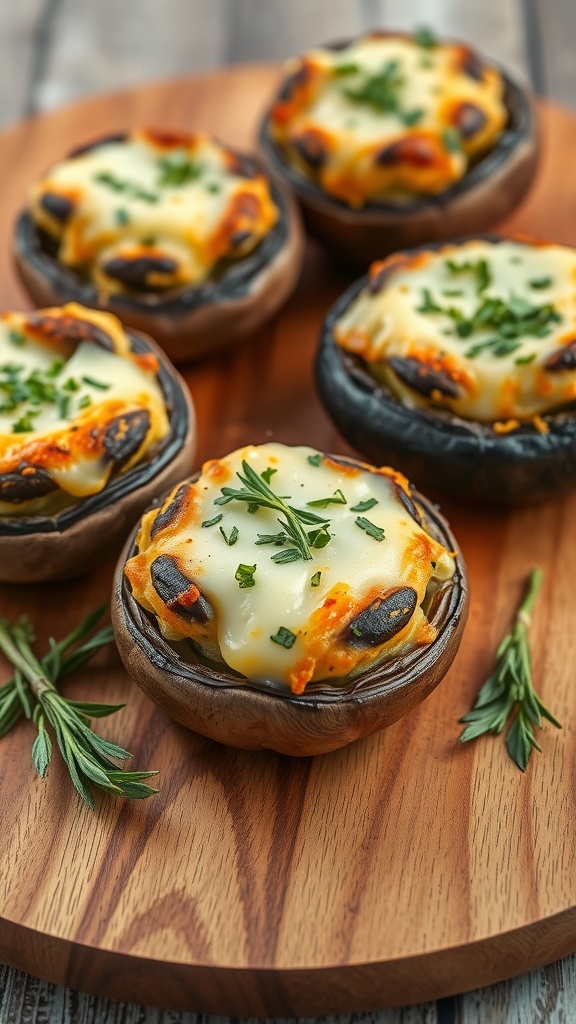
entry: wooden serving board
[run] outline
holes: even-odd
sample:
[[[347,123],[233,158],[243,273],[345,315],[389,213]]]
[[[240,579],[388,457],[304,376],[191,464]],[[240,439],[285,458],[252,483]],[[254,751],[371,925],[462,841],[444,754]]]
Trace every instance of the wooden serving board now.
[[[159,768],[160,795],[142,803],[99,799],[95,814],[79,803],[56,756],[47,781],[36,779],[30,762],[31,730],[25,722],[0,742],[0,960],[58,983],[135,1002],[233,1014],[284,1015],[367,1009],[424,1000],[484,985],[543,964],[576,949],[576,700],[574,607],[576,497],[515,513],[489,512],[443,503],[471,571],[472,607],[462,647],[450,674],[423,706],[390,729],[328,756],[303,760],[231,750],[194,735],[170,721],[128,680],[113,649],[104,653],[65,689],[73,696],[127,702],[127,708],[100,728],[134,752],[134,766]],[[346,452],[315,398],[310,370],[322,316],[348,281],[311,244],[300,288],[282,314],[249,345],[194,367],[186,375],[197,406],[200,442],[197,463],[247,442],[278,440]],[[9,249],[12,222],[28,184],[48,163],[81,140],[141,123],[213,129],[233,144],[247,145],[278,71],[260,65],[105,96],[17,126],[0,137],[0,309],[25,304],[11,271]],[[503,742],[487,739],[461,747],[458,719],[470,706],[533,564],[547,571],[532,630],[535,677],[544,700],[565,725],[561,734],[548,727],[525,776],[508,759]],[[545,155],[537,186],[508,227],[576,245],[576,195],[572,162],[576,118],[547,106],[541,111]],[[67,585],[2,588],[0,610],[12,617],[26,610],[39,625],[40,638],[63,634],[83,613],[109,596],[113,565],[107,564],[96,574]]]

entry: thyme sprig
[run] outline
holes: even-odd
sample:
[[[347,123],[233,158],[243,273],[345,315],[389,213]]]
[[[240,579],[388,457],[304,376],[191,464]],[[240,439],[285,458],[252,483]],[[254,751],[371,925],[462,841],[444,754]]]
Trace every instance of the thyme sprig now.
[[[154,772],[125,772],[114,762],[126,760],[132,756],[129,752],[97,735],[90,726],[90,719],[107,717],[125,706],[72,700],[62,696],[55,685],[58,680],[84,665],[97,650],[113,641],[112,626],[105,626],[92,633],[106,610],[102,607],[87,615],[74,630],[58,642],[51,639],[49,652],[39,661],[32,649],[36,637],[29,617],[23,616],[14,624],[0,617],[0,649],[14,668],[14,677],[0,687],[0,737],[5,736],[24,715],[35,724],[37,732],[32,749],[32,762],[41,779],[46,776],[52,757],[52,742],[50,726],[76,791],[90,808],[95,808],[91,785],[117,796],[127,798],[146,798],[157,791],[142,781],[158,773]]]
[[[560,724],[544,705],[533,688],[528,632],[531,614],[543,576],[542,571],[536,567],[530,574],[526,594],[516,614],[514,623],[510,631],[503,639],[496,653],[496,667],[482,687],[472,710],[460,720],[467,725],[460,736],[461,743],[472,740],[486,733],[501,734],[511,720],[506,739],[506,745],[509,755],[522,771],[526,770],[533,748],[542,751],[535,737],[535,727],[542,727],[542,719],[546,719],[557,728],[561,728]]]
[[[313,559],[309,548],[313,545],[303,528],[302,524],[327,526],[330,521],[311,512],[286,504],[285,497],[277,495],[262,476],[257,474],[247,461],[242,460],[242,473],[236,472],[243,488],[221,487],[221,497],[215,499],[214,504],[221,506],[235,500],[245,502],[249,511],[263,507],[271,509],[279,513],[278,523],[295,545],[302,559],[307,560]]]

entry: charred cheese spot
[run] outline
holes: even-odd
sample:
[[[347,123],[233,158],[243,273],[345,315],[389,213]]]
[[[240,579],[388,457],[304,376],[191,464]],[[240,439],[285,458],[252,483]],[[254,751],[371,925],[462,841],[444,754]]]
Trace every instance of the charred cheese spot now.
[[[112,352],[114,348],[113,338],[92,319],[84,318],[74,314],[56,313],[32,314],[27,318],[26,325],[27,334],[32,338],[47,339],[57,344],[62,343],[75,348],[83,342],[92,342]]]
[[[115,316],[70,304],[59,309],[50,309],[31,314],[5,313],[0,318],[0,515],[53,515],[70,504],[103,490],[113,474],[124,472],[154,452],[168,432],[169,422],[163,394],[157,380],[158,364],[154,354],[150,361],[131,354],[129,339]]]
[[[43,209],[60,224],[64,224],[68,221],[74,210],[74,204],[72,200],[66,196],[62,194],[46,192],[42,196],[40,201]]]
[[[365,362],[375,378],[388,386],[395,396],[410,407],[441,406],[465,419],[498,424],[513,422],[518,425],[529,420],[539,430],[539,416],[574,402],[576,395],[576,250],[547,243],[516,240],[495,242],[479,239],[380,262],[370,270],[368,283],[334,324],[334,338],[339,345]]]
[[[208,278],[221,260],[239,259],[251,252],[275,226],[280,213],[272,198],[268,182],[254,162],[230,150],[205,133],[190,134],[169,130],[141,129],[121,138],[114,136],[76,151],[73,156],[53,166],[30,193],[29,210],[36,224],[56,242],[58,261],[90,278],[103,298],[114,292],[145,293],[199,284]]]
[[[452,555],[425,531],[404,478],[390,469],[347,464],[304,448],[289,448],[272,442],[259,447],[248,447],[206,464],[197,481],[181,485],[160,507],[145,514],[137,540],[138,551],[126,564],[126,575],[138,604],[156,617],[160,631],[170,641],[189,640],[208,658],[222,662],[248,679],[262,680],[301,694],[310,683],[326,679],[335,686],[383,658],[391,658],[435,639],[436,633],[422,608],[432,594],[452,579],[455,567]],[[295,557],[291,538],[278,539],[282,517],[277,508],[235,500],[220,501],[231,489],[244,487],[236,474],[246,474],[243,462],[261,479],[269,479],[273,492],[305,514],[310,558]],[[327,524],[328,541],[314,547],[314,531],[309,517],[314,515]],[[324,504],[324,499],[336,496],[336,502]]]
[[[372,200],[390,200],[440,193],[462,178],[472,162],[494,147],[508,120],[502,76],[494,67],[483,65],[472,51],[459,44],[441,42],[424,50],[414,38],[390,33],[372,33],[336,49],[315,49],[288,65],[288,75],[271,110],[270,127],[274,139],[297,170],[316,181],[330,195],[357,208]]]

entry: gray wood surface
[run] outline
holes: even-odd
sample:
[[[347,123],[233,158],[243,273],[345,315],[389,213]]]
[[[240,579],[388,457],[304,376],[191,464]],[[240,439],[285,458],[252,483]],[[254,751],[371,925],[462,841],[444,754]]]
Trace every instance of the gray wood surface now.
[[[314,42],[340,38],[374,26],[408,28],[422,24],[432,25],[439,33],[468,39],[483,52],[515,70],[538,90],[565,104],[576,106],[576,64],[571,46],[576,37],[576,4],[571,0],[297,0],[16,0],[0,0],[0,125],[26,114],[42,111],[92,92],[115,89],[149,79],[183,74],[221,64],[284,58]],[[369,1014],[322,1019],[331,1024],[572,1024],[576,1019],[576,957],[572,957],[524,977],[467,995],[421,1006]],[[205,1024],[231,1024],[227,1019],[151,1010],[72,992],[0,966],[0,1024]]]

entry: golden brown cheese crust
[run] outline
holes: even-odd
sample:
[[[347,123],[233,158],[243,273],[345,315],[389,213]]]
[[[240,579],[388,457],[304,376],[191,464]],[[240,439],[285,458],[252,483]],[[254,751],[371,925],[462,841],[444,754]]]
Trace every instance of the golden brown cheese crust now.
[[[137,539],[137,553],[127,562],[125,573],[137,602],[156,617],[162,633],[171,641],[191,639],[208,658],[225,663],[249,679],[268,679],[301,694],[311,681],[347,678],[378,660],[433,641],[437,635],[422,607],[428,594],[454,574],[453,557],[422,527],[405,478],[391,469],[339,463],[310,449],[268,444],[205,463],[199,480],[177,486],[161,507],[145,514]],[[309,562],[297,556],[287,538],[277,537],[281,515],[263,506],[250,513],[242,502],[217,503],[222,488],[236,487],[243,460],[267,475],[276,493],[289,494],[308,515],[319,510],[306,500],[332,489],[338,500],[319,514],[329,520],[327,543],[310,547]],[[247,581],[236,568],[253,570]]]
[[[530,419],[538,431],[546,432],[545,413],[573,404],[576,394],[576,251],[567,247],[522,238],[496,241],[483,239],[445,245],[434,249],[396,255],[371,266],[367,284],[334,323],[334,338],[343,348],[365,360],[376,379],[384,381],[401,401],[412,408],[441,407],[463,418],[493,424],[497,433],[507,433]]]
[[[507,122],[503,80],[497,69],[482,62],[468,46],[388,33],[371,33],[335,50],[318,48],[289,63],[286,81],[271,111],[270,121],[273,137],[299,172],[316,181],[327,194],[356,208],[370,201],[405,198],[440,193],[462,178],[472,163],[492,148]]]
[[[169,431],[169,422],[163,394],[157,379],[159,364],[154,353],[132,353],[129,339],[119,321],[111,314],[89,310],[73,303],[63,307],[43,310],[28,314],[8,312],[0,316],[0,515],[51,515],[71,503],[102,490],[113,476],[127,471],[155,450]]]
[[[275,225],[280,214],[271,196],[269,184],[254,163],[208,135],[143,129],[84,148],[51,168],[32,189],[28,208],[34,221],[55,242],[58,260],[93,280],[102,298],[110,294],[163,292],[201,283],[228,262],[238,261],[250,254]]]

